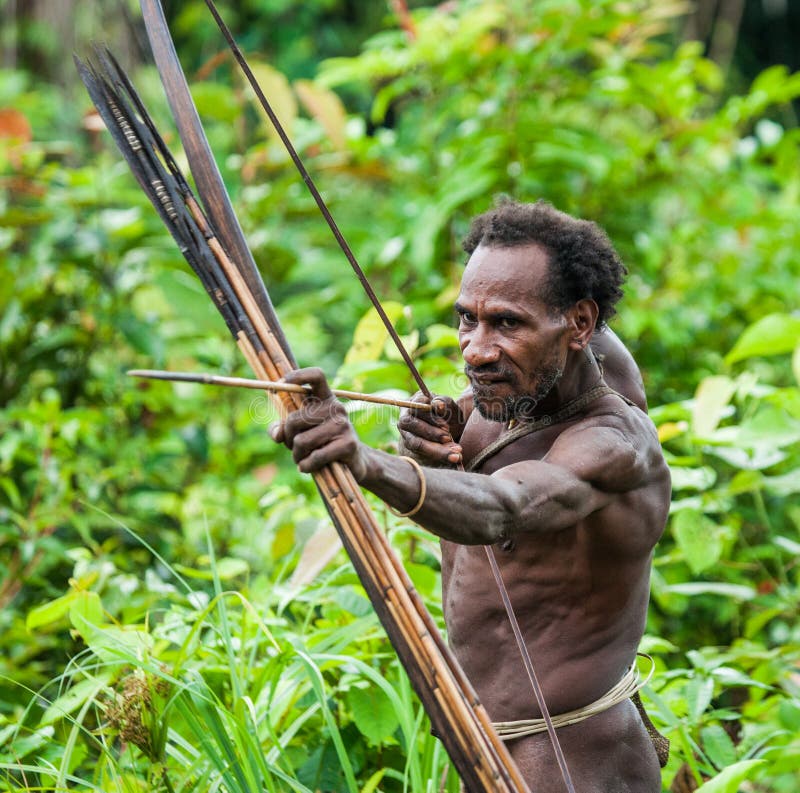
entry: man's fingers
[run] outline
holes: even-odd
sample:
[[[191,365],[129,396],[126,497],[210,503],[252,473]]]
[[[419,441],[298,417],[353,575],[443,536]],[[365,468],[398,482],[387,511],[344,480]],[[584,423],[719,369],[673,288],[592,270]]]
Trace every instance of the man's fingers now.
[[[420,437],[431,442],[445,443],[452,440],[447,427],[441,420],[436,424],[431,424],[423,418],[408,414],[404,414],[398,421],[398,429],[405,438],[406,434]]]
[[[348,456],[348,451],[349,441],[344,438],[337,438],[327,444],[312,451],[306,456],[297,462],[298,468],[302,473],[312,473],[334,462],[345,460]]]
[[[431,402],[432,414],[448,423],[459,416],[457,403],[454,400],[448,397],[439,396],[435,396]]]
[[[452,442],[443,444],[440,440],[429,441],[414,434],[401,432],[403,447],[408,451],[429,463],[440,464],[456,464],[461,462],[462,456],[461,446]]]
[[[294,436],[291,448],[294,460],[298,464],[307,457],[312,455],[315,449],[324,447],[341,436],[342,424],[328,422],[303,430]]]
[[[290,383],[310,386],[312,395],[320,400],[327,400],[333,396],[325,374],[319,367],[308,367],[306,368],[298,369],[288,373],[283,377],[284,381]]]

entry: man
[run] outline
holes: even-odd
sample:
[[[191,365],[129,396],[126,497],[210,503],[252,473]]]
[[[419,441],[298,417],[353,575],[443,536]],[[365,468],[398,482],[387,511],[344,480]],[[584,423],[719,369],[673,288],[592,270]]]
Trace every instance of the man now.
[[[362,445],[318,370],[295,371],[287,380],[312,384],[316,398],[276,428],[274,437],[290,446],[301,471],[311,471],[335,460],[348,464],[359,483],[442,539],[443,598],[449,643],[495,723],[511,723],[508,748],[533,791],[562,793],[565,789],[547,733],[527,731],[539,713],[481,544],[493,546],[551,715],[589,707],[627,678],[645,625],[652,551],[665,526],[670,496],[669,475],[654,428],[645,411],[643,392],[635,363],[605,325],[620,295],[625,270],[606,235],[594,224],[572,218],[545,204],[504,203],[475,219],[464,246],[469,255],[457,303],[460,345],[472,394],[456,403],[441,399],[450,412],[446,420],[408,414],[399,422],[404,445],[416,458],[394,456]],[[659,761],[641,716],[625,695],[595,715],[557,730],[575,788],[580,793],[659,793]],[[620,395],[608,387],[591,345],[604,356],[604,366]],[[440,466],[464,460],[467,472]]]

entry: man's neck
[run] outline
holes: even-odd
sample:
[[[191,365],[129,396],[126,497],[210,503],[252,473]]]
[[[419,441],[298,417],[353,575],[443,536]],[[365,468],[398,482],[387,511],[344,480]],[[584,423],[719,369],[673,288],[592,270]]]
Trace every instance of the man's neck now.
[[[533,412],[533,417],[555,413],[566,404],[574,400],[581,394],[599,383],[602,378],[602,374],[592,353],[586,349],[569,352],[564,372],[546,397],[540,401]]]

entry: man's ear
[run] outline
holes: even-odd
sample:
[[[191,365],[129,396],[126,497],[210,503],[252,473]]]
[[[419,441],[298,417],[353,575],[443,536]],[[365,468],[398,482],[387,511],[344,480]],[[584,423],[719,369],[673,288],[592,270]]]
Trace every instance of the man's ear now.
[[[569,349],[574,350],[580,350],[588,346],[594,332],[599,312],[598,307],[594,300],[586,298],[577,302],[566,312],[570,331]]]

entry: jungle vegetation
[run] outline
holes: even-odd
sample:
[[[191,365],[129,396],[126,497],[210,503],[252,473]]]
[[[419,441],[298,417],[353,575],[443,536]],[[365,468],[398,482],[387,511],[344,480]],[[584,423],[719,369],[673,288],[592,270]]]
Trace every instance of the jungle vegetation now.
[[[432,390],[453,395],[463,387],[451,306],[465,259],[458,245],[471,217],[504,193],[525,200],[542,199],[605,226],[631,273],[613,325],[643,369],[651,411],[673,474],[673,510],[654,562],[651,606],[643,647],[658,663],[643,700],[673,747],[662,784],[673,793],[795,793],[800,779],[800,275],[798,73],[745,56],[678,0],[464,0],[441,5],[245,0],[224,13]],[[137,20],[136,2],[68,4],[70,37],[59,37],[52,5],[5,3],[0,76],[0,645],[0,790],[451,792],[459,786],[309,482],[265,433],[274,415],[266,400],[246,392],[130,380],[124,371],[139,367],[249,374],[230,337],[93,113],[64,46],[83,52],[94,37],[118,51],[174,151],[179,143]],[[341,388],[409,394],[415,390],[282,148],[239,77],[201,1],[166,4],[193,93],[258,265],[301,365],[320,365]],[[430,611],[441,622],[438,547],[432,537],[372,503]],[[396,412],[357,404],[350,414],[365,441],[392,449]]]

